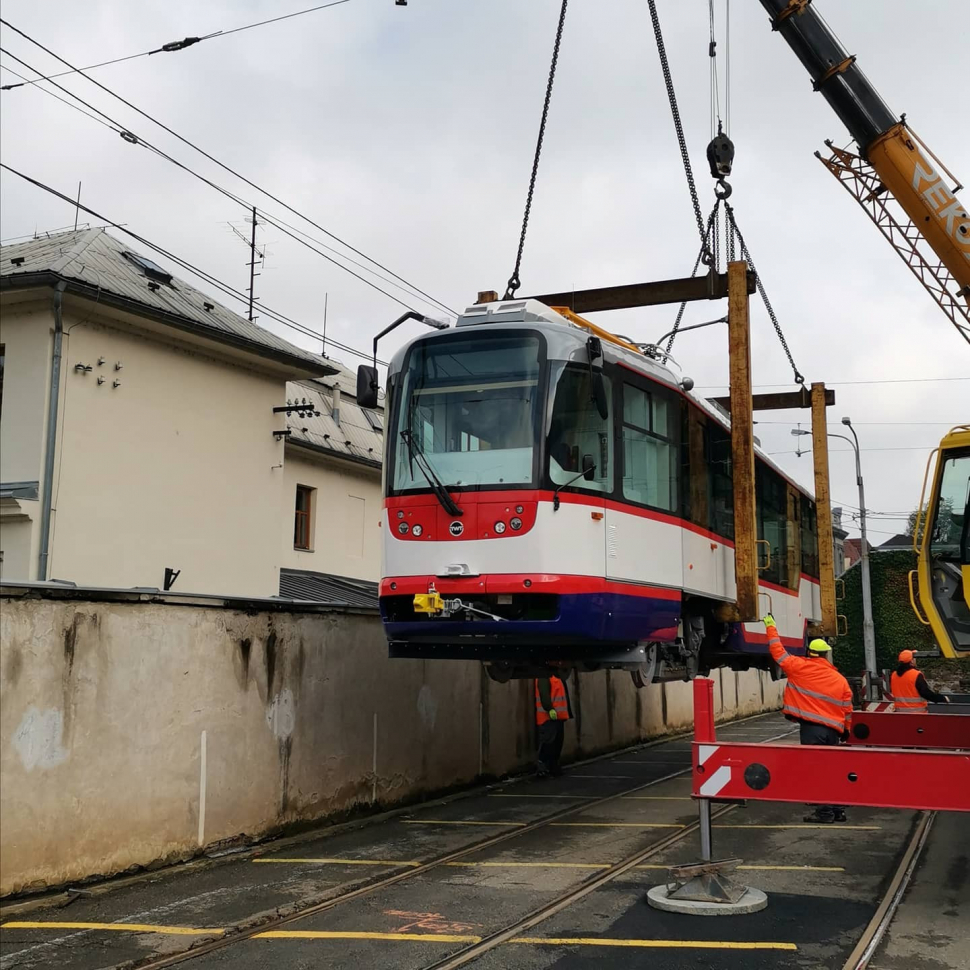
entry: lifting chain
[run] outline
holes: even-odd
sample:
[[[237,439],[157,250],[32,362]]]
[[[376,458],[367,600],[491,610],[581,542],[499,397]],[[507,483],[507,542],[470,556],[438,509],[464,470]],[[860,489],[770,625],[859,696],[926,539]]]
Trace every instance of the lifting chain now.
[[[686,143],[684,131],[678,107],[655,0],[648,0],[650,13],[663,75],[690,194],[696,222],[701,242],[701,252],[700,261],[709,267],[713,262],[713,256],[708,242],[710,221],[707,230],[705,227]]]
[[[733,207],[725,201],[725,207],[729,228],[730,236],[736,237],[742,258],[747,262],[755,277],[758,292],[763,301],[773,326],[787,357],[789,363],[793,371],[795,384],[804,385],[805,379],[796,366],[785,336],[768,297],[747,245],[737,225]],[[734,243],[732,238],[729,247],[733,251]]]
[[[506,291],[503,299],[508,300],[514,298],[516,290],[521,286],[520,271],[541,153],[557,66],[567,8],[568,0],[562,0],[561,9],[556,34],[534,157],[522,224],[514,270],[508,281]]]
[[[690,275],[695,277],[706,253],[713,257],[712,248],[710,240],[714,238],[713,248],[716,252],[717,215],[722,201],[718,199],[708,218],[706,226],[703,230],[702,245]],[[682,302],[678,310],[674,325],[669,337],[666,348],[663,353],[663,362],[665,363],[672,350],[675,339],[681,325],[687,302]],[[712,264],[716,270],[716,263]]]

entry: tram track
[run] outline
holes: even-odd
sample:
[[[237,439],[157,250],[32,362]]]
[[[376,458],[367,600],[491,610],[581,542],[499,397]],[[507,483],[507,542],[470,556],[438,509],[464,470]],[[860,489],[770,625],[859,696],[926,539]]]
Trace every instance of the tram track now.
[[[260,935],[279,930],[298,921],[320,914],[443,867],[472,855],[540,830],[575,815],[583,813],[691,773],[692,765],[608,795],[549,813],[540,818],[402,870],[377,877],[358,887],[288,913],[267,919],[258,919],[258,913],[238,924],[239,928],[215,939],[208,940],[181,952],[124,964],[125,969],[156,970],[179,965],[231,947]],[[648,858],[663,851],[697,830],[699,823],[693,822],[674,833],[654,842],[583,882],[568,893],[522,918],[519,922],[534,920],[527,925],[539,922]],[[518,932],[520,928],[517,922],[514,928],[507,927],[467,949],[476,951],[464,959],[465,964]],[[787,736],[792,732],[786,731],[763,739],[760,743],[769,743]],[[737,806],[729,805],[715,812],[711,817],[719,817]],[[467,951],[463,951],[450,959],[456,959]],[[661,744],[679,739],[665,739]],[[493,942],[493,936],[502,936]]]

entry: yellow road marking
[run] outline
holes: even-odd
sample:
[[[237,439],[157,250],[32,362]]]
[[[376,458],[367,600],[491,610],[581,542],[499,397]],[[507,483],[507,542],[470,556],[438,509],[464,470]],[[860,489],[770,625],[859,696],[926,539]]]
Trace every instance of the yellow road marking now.
[[[517,937],[506,942],[512,944],[562,946],[578,945],[585,946],[644,948],[768,950],[796,951],[798,947],[794,943],[774,942],[703,941],[677,940],[621,939],[572,937],[551,938]],[[469,935],[336,931],[268,931],[254,935],[253,939],[359,940],[406,941],[446,943],[481,943],[481,937]]]
[[[598,796],[589,796],[562,794],[523,794],[501,793],[490,793],[487,797],[524,798],[549,799],[568,799],[595,800]]]
[[[627,796],[622,796],[623,800],[647,800],[670,801],[694,801],[690,796],[643,796],[629,795]]]
[[[253,939],[310,939],[333,940],[369,940],[410,941],[452,943],[477,943],[481,941],[481,936],[461,935],[372,932],[312,931],[267,931],[253,935]]]
[[[607,869],[613,864],[539,862],[449,862],[446,866],[457,867],[479,867],[502,868],[566,868],[589,869]]]
[[[762,871],[788,871],[807,872],[811,871],[830,872],[845,872],[846,870],[842,867],[811,866],[757,865],[738,865],[737,870]],[[642,864],[634,868],[641,869],[666,870],[671,866],[656,864]]]
[[[405,824],[424,824],[447,825],[466,825],[489,826],[509,826],[522,827],[528,823],[511,821],[487,821],[465,820],[445,820],[423,819],[412,819],[405,820]]]
[[[252,863],[306,863],[347,865],[417,867],[421,865],[419,861],[409,860],[379,860],[335,858],[296,858],[262,857],[252,859]]]
[[[882,826],[874,825],[822,824],[803,823],[785,824],[760,824],[746,823],[744,824],[715,824],[712,828],[729,829],[839,829],[862,830],[881,830]]]
[[[613,828],[618,827],[641,828],[665,828],[682,829],[688,827],[684,824],[670,823],[637,823],[625,822],[621,823],[613,822],[574,822],[564,823],[561,822],[557,823],[548,823],[554,827],[600,827]]]
[[[511,939],[508,943],[538,945],[571,945],[650,948],[765,950],[777,950],[796,951],[798,947],[794,943],[772,942],[702,941],[678,940],[653,940],[590,938],[538,938],[523,937]]]
[[[207,935],[223,935],[225,930],[221,928],[199,928],[144,924],[53,921],[9,921],[0,925],[2,929],[68,929],[148,933],[194,936]]]
[[[569,771],[568,777],[573,778],[594,779],[598,780],[603,779],[617,779],[630,780],[636,776],[622,775],[596,774],[574,774]]]

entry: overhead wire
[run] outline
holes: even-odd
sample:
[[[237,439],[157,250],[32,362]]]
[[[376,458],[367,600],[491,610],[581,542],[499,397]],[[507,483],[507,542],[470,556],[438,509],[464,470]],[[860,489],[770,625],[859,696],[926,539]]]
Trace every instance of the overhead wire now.
[[[249,300],[248,293],[241,291],[150,240],[99,213],[56,189],[16,169],[4,162],[0,162],[1,168],[96,218],[118,229],[145,246],[213,286],[225,294],[247,305]],[[324,335],[273,309],[260,302],[260,311],[271,319],[305,335],[322,341]],[[343,351],[365,359],[372,359],[373,355],[337,341],[328,336],[325,342]],[[387,366],[387,362],[379,359],[377,363]]]
[[[283,207],[355,254],[395,277],[411,289],[453,316],[458,316],[457,312],[375,259],[355,247],[266,189],[254,182],[131,102],[80,69],[0,16],[0,23],[7,27],[84,78],[124,104],[218,166]]]
[[[48,81],[55,87],[98,114],[102,118],[97,118],[44,87],[36,89],[53,97],[108,127],[130,144],[134,144],[147,149],[211,187],[248,211],[254,208],[252,204],[176,159],[143,138],[123,128],[120,123],[95,106],[55,81]],[[259,209],[260,214],[264,220],[312,251],[400,305],[410,309],[415,308],[352,270],[336,259],[319,250],[302,238],[289,231],[290,227],[271,214]],[[441,304],[424,300],[413,292],[355,260],[317,240],[312,241],[363,270],[383,280],[419,302],[425,302],[439,310]],[[0,52],[9,56],[28,69],[40,74],[36,68],[0,46]],[[300,233],[310,239],[309,234]]]
[[[334,0],[324,4],[224,31],[216,31],[206,35],[195,37],[187,37],[180,41],[165,44],[157,48],[101,62],[81,68],[77,68],[33,79],[22,78],[24,84],[1,86],[0,90],[10,90],[83,71],[89,71],[158,53],[179,51],[206,40],[228,36],[232,34],[310,13],[349,2],[349,0]]]

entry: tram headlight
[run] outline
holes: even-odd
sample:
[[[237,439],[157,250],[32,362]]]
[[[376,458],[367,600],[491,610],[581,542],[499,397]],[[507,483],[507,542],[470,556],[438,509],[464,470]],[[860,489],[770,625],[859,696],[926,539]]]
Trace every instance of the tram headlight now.
[[[522,528],[522,520],[517,517],[513,517],[510,521],[510,525],[512,530],[517,531]]]
[[[409,527],[408,523],[404,522],[400,522],[398,526],[398,531],[402,536],[407,534],[409,531]]]
[[[412,535],[415,537],[420,537],[423,533],[423,527],[419,524],[415,524],[412,528]]]
[[[398,510],[397,514],[397,518],[399,519],[403,519],[404,518],[404,514],[403,510]]]
[[[494,532],[498,535],[504,534],[506,530],[506,525],[504,521],[497,521],[494,526]]]

